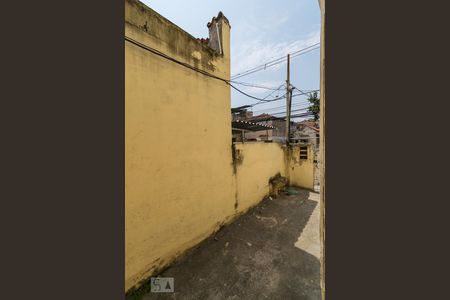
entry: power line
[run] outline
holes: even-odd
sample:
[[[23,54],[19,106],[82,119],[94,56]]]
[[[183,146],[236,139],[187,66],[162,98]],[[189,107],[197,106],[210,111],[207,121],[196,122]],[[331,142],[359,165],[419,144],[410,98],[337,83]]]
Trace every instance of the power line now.
[[[279,109],[284,108],[287,106],[285,105],[280,105],[282,106],[270,107],[266,108],[262,108],[258,110],[251,110],[255,113],[256,112],[268,111],[275,110]],[[300,102],[293,102],[292,107],[301,106],[309,107],[309,101],[302,101]]]
[[[266,99],[262,98],[255,97],[244,92],[233,86],[232,84],[228,83],[230,86],[239,92],[243,94],[248,97],[252,98],[259,101],[255,104],[252,105],[260,104],[266,102],[270,102],[279,100],[284,99],[284,95],[280,97],[269,100],[264,100]]]
[[[239,84],[245,86],[258,88],[271,90],[276,91],[280,89],[280,88],[269,87],[262,85],[255,84],[251,83],[242,82],[234,81],[231,80],[229,81],[235,84]]]
[[[271,108],[265,109],[254,111],[252,112],[255,113],[268,113],[270,111],[282,109],[286,107],[286,105],[283,106],[282,106]],[[294,107],[298,109],[301,108],[307,108],[310,106],[305,104],[307,103],[298,103],[300,104],[295,104],[291,106]]]
[[[263,98],[258,98],[247,94],[241,91],[240,92],[249,97],[260,101],[256,102],[258,103],[250,104],[250,107],[253,107],[254,105],[261,104],[284,99],[286,94],[284,94],[281,96],[270,100],[266,100],[268,97],[277,91],[279,91],[284,85],[283,83],[279,88]],[[239,91],[239,90],[232,85],[230,83],[230,87],[231,86]]]
[[[264,67],[260,67],[257,69],[253,71],[249,71],[238,76],[236,75],[234,75],[238,77],[232,77],[233,80],[236,79],[246,76],[250,75],[259,71],[265,70],[269,67],[274,66],[279,64],[284,63],[284,60],[270,64],[264,65]],[[305,54],[313,50],[319,49],[321,47],[317,47],[315,48],[300,54],[294,56],[291,58],[294,58],[302,54]]]
[[[241,93],[246,96],[259,101],[259,102],[253,105],[259,104],[265,102],[270,102],[279,100],[283,99],[284,95],[275,99],[267,100],[250,95],[242,91],[231,84],[229,80],[216,76],[205,71],[197,68],[173,58],[153,48],[139,42],[129,37],[125,36],[125,40],[143,49],[153,53],[160,56],[173,62],[181,65],[192,70],[200,73],[204,75],[224,82],[230,86],[237,91]],[[292,97],[300,95],[293,95]]]
[[[253,113],[262,113],[271,111],[276,110],[282,109],[286,107],[285,104],[284,106],[280,106],[272,108],[258,110],[254,111],[252,110]],[[291,106],[293,107],[302,106],[306,104],[303,103],[301,104],[295,104]]]
[[[292,85],[294,89],[295,89],[301,92],[305,92],[303,91]],[[313,92],[315,92],[314,90]]]
[[[263,99],[267,99],[269,97],[277,91],[280,91],[280,89],[284,88],[285,84],[286,83],[282,83],[277,89],[278,90],[274,91],[263,98]]]
[[[272,110],[280,108],[283,108],[287,106],[285,105],[280,105],[282,106],[272,107],[266,108],[254,111],[252,112],[258,112],[263,111]],[[307,100],[303,100],[299,102],[293,102],[292,106],[297,106],[302,105],[309,104],[311,103]],[[309,91],[304,90],[303,92],[302,90],[303,95],[309,95],[307,94],[311,93],[315,91]],[[263,104],[262,102],[261,104]]]
[[[127,36],[125,36],[125,40],[143,49],[153,53],[160,56],[173,62],[181,65],[194,71],[198,72],[202,74],[222,81],[228,84],[229,84],[229,80],[216,76],[205,71],[192,66],[186,63],[182,62],[167,55],[166,54],[146,45],[139,42]]]
[[[258,118],[257,120],[254,120],[252,121],[257,123],[272,120],[285,120],[287,116],[286,115],[280,116],[274,116],[270,115],[270,116],[262,118]],[[310,112],[304,112],[306,113],[294,114],[296,115],[291,115],[291,119],[295,118],[308,117],[314,116],[314,114]]]
[[[266,63],[262,65],[237,74],[230,77],[237,77],[249,72],[255,71],[261,69],[261,68],[266,69],[266,68],[283,62],[286,60],[286,56],[284,56]],[[321,43],[317,43],[313,45],[312,45],[294,52],[292,53],[291,54],[292,57],[297,56],[301,54],[300,52],[307,50],[316,46],[320,44]],[[312,49],[310,50],[314,50],[316,49]]]
[[[252,107],[257,104],[260,103],[266,102],[266,103],[271,101],[267,100],[265,100],[269,97],[277,91],[278,91],[286,85],[284,83],[282,84],[275,90],[263,98],[263,100],[261,100],[256,103],[250,106]],[[280,97],[277,96],[276,98],[283,99],[286,94],[284,94]]]
[[[291,119],[295,118],[308,117],[309,117],[313,116],[313,114],[309,112],[304,112],[306,113],[294,114],[296,115],[291,115]],[[281,119],[286,119],[287,116],[285,115],[281,115],[283,116],[273,116],[274,119],[278,119],[283,118]]]
[[[259,71],[267,69],[269,67],[282,63],[287,60],[286,56],[284,56],[261,65],[245,71],[231,76],[232,80],[245,76],[252,74]],[[321,48],[319,47],[315,47],[321,44],[317,43],[312,45],[296,51],[292,53],[291,54],[291,58],[297,57],[297,56],[305,54],[309,52]]]
[[[181,65],[194,71],[198,72],[202,74],[219,80],[224,82],[230,86],[237,91],[243,94],[248,97],[261,101],[269,101],[267,100],[250,95],[240,90],[230,83],[230,80],[227,80],[223,78],[216,76],[205,71],[192,66],[188,64],[175,59],[153,48],[139,42],[133,39],[126,36],[125,35],[125,40],[136,45],[137,46],[171,61]],[[272,100],[277,100],[282,99],[281,96],[280,98],[274,99]]]
[[[300,96],[302,95],[306,95],[320,90],[313,90],[305,93],[301,93],[293,95],[291,96],[294,97]],[[265,103],[270,102],[281,100],[286,98],[283,97],[286,95],[284,95],[281,97],[269,100],[265,100],[264,99]],[[260,103],[249,104],[252,106],[259,105],[259,104],[263,104],[263,102],[258,102]]]
[[[291,118],[305,117],[309,116],[313,116],[315,115],[311,112],[307,112],[305,113],[293,115],[291,115]]]
[[[291,112],[295,112],[308,110],[310,108],[300,108],[302,109],[291,110]],[[271,115],[275,115],[284,114],[287,112],[283,111],[279,111],[281,112],[271,113],[269,114]]]

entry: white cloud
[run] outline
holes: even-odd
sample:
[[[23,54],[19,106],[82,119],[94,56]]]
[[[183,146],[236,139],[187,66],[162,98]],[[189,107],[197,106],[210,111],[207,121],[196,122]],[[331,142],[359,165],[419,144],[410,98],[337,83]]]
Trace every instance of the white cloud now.
[[[261,65],[266,62],[283,56],[312,45],[320,41],[320,31],[318,30],[307,35],[304,39],[295,41],[289,43],[287,42],[271,43],[263,40],[261,36],[256,36],[254,39],[243,42],[237,42],[235,47],[232,50],[232,62],[231,70],[233,75]],[[277,69],[282,65],[276,65],[271,69]]]

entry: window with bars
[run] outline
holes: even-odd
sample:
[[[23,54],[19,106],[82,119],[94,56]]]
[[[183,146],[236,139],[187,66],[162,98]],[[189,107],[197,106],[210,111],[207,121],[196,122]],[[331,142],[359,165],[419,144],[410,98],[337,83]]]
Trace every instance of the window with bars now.
[[[300,149],[300,159],[303,160],[307,160],[308,158],[308,150],[307,146],[301,146]]]

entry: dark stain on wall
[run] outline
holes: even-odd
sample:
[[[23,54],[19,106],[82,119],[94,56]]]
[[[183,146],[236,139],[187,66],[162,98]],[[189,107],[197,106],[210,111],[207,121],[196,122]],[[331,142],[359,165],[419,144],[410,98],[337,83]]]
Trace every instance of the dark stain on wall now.
[[[237,210],[239,203],[238,199],[237,174],[237,169],[238,165],[242,164],[243,158],[240,150],[237,150],[235,144],[232,143],[231,152],[232,150],[232,160],[233,174],[235,177],[236,182],[235,193],[235,198],[234,209]]]
[[[270,191],[270,195],[274,197],[277,197],[282,190],[286,187],[287,183],[287,178],[280,175],[282,174],[278,173],[277,173],[269,179]]]
[[[241,150],[236,149],[235,144],[232,144],[232,161],[233,171],[235,175],[237,171],[237,166],[242,164],[244,158]]]
[[[182,58],[186,62],[204,70],[212,72],[216,69],[213,63],[214,61],[222,59],[221,55],[205,43],[197,39],[157,13],[155,11],[136,0],[126,0],[132,6],[138,9],[126,9],[125,22],[130,25],[135,26],[153,38],[165,44],[172,53]],[[200,59],[192,57],[192,53],[196,51],[202,55]]]

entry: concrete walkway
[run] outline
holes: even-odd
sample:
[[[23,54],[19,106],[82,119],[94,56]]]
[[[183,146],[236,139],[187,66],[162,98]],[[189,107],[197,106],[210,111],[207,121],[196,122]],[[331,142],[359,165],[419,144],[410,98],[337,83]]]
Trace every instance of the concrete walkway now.
[[[159,275],[163,277],[174,277],[175,293],[146,293],[142,299],[305,299],[320,300],[320,268],[319,257],[320,253],[319,234],[318,194],[296,188],[298,195],[284,195],[274,199],[266,199],[246,214],[205,241],[182,260]]]
[[[317,203],[309,219],[307,224],[295,244],[295,246],[302,250],[303,250],[320,260],[321,245],[320,244],[320,197],[319,193],[314,193],[310,192],[308,200],[313,201]]]

